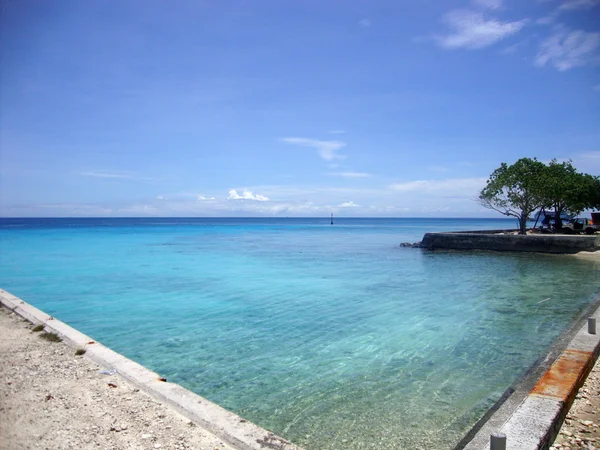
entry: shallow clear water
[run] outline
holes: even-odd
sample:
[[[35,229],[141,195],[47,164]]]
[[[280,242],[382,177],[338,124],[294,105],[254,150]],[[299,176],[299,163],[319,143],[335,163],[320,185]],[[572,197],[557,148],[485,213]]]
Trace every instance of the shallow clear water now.
[[[430,252],[398,246],[399,242],[420,240],[425,231],[513,228],[514,221],[449,219],[338,219],[333,227],[326,219],[0,219],[0,286],[164,376],[309,449],[451,448],[533,362],[546,353],[553,340],[600,290],[599,264],[566,256],[465,252]]]

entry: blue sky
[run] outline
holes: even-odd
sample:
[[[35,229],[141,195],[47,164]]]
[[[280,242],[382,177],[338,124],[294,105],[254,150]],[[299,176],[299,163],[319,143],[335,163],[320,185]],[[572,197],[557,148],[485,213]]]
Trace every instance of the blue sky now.
[[[4,1],[0,18],[0,216],[324,216],[421,217],[498,217],[474,201],[489,174],[504,161],[510,163],[522,157],[571,159],[579,170],[600,176],[600,0],[419,0],[342,0],[105,1]]]

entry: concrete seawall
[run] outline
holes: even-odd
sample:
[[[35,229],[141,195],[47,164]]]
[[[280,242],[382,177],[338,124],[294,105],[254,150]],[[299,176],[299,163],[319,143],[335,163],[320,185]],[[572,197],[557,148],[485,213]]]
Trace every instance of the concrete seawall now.
[[[501,230],[493,230],[491,231],[425,233],[420,246],[431,250],[441,249],[464,250],[483,250],[552,253],[573,254],[582,251],[600,251],[600,235],[587,236],[579,235],[554,235],[550,234],[528,235],[500,234],[501,233],[509,233],[513,231]]]
[[[547,450],[555,438],[576,395],[595,363],[600,353],[600,335],[589,332],[587,322],[580,323],[576,328],[576,334],[572,336],[564,349],[522,399],[521,393],[517,391],[493,414],[466,445],[458,447],[464,450],[490,450],[490,434],[496,432],[506,435],[507,449],[512,450]],[[600,321],[600,308],[596,308],[600,297],[596,297],[592,312],[585,311],[582,318],[591,317]]]

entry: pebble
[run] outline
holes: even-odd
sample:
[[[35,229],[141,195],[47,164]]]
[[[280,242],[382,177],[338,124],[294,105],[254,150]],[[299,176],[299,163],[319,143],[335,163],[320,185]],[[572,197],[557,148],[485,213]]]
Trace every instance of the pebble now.
[[[576,394],[575,400],[563,424],[558,436],[550,449],[555,450],[561,450],[576,449],[585,450],[598,448],[596,444],[600,437],[598,433],[599,429],[599,425],[594,421],[596,413],[600,410],[599,406],[600,402],[598,395],[600,383],[600,364],[592,370],[588,377],[583,388]]]

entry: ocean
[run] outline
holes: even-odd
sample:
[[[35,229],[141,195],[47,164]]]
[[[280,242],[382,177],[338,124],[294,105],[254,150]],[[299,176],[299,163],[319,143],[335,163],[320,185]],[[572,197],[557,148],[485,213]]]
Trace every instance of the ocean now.
[[[117,351],[193,391],[307,449],[451,449],[519,377],[540,358],[546,355],[553,342],[600,291],[599,263],[562,255],[436,251],[399,247],[400,242],[418,242],[426,231],[515,228],[515,221],[506,219],[335,219],[334,226],[326,219],[0,219],[0,286]]]

